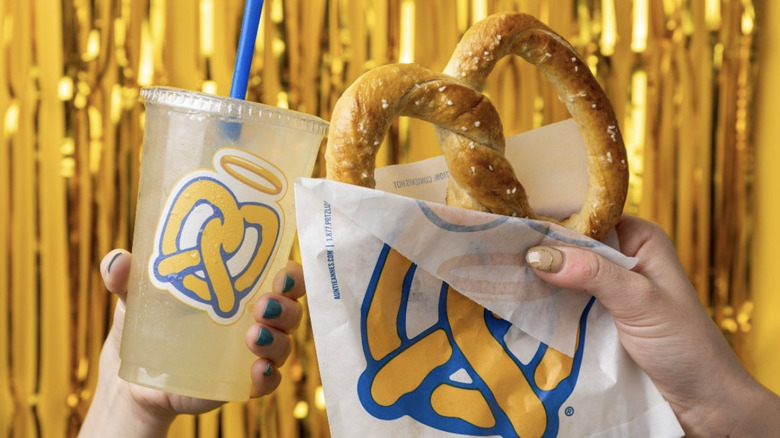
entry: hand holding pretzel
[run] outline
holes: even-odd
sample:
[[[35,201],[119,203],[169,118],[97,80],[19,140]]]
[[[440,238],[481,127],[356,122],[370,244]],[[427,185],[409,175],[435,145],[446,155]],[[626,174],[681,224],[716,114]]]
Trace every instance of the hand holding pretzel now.
[[[603,90],[576,52],[565,40],[535,18],[525,14],[508,13],[490,16],[467,31],[442,75],[414,65],[392,65],[380,67],[367,72],[348,88],[334,108],[326,152],[327,178],[373,188],[376,153],[392,119],[400,115],[415,117],[434,123],[451,176],[447,194],[447,204],[499,214],[539,219],[530,206],[524,189],[504,155],[503,130],[495,108],[479,91],[498,60],[508,54],[517,54],[540,69],[551,82],[582,132],[587,150],[589,185],[583,209],[560,223],[593,239],[602,239],[617,222],[621,214],[627,191],[628,173],[625,150],[614,112]]]
[[[622,250],[640,261],[632,271],[615,266],[584,248],[562,247],[536,247],[529,250],[529,263],[541,279],[558,287],[595,295],[614,317],[621,342],[638,365],[646,372],[671,405],[687,434],[699,436],[767,436],[778,429],[780,421],[773,413],[780,409],[780,398],[756,381],[741,365],[703,308],[675,255],[673,245],[659,227],[631,217],[620,218],[627,191],[628,170],[623,142],[611,104],[581,58],[564,39],[534,18],[524,14],[496,14],[474,25],[464,36],[442,75],[411,65],[384,66],[359,78],[335,106],[326,154],[328,178],[373,188],[374,155],[393,117],[403,114],[434,122],[451,175],[447,204],[497,213],[538,218],[529,207],[525,193],[503,155],[503,134],[494,107],[478,94],[497,61],[507,54],[517,54],[539,68],[555,87],[582,132],[587,150],[589,185],[583,210],[561,222],[566,226],[598,240],[615,226]],[[534,264],[542,251],[548,253],[549,263]],[[467,406],[470,415],[475,412],[474,405]]]

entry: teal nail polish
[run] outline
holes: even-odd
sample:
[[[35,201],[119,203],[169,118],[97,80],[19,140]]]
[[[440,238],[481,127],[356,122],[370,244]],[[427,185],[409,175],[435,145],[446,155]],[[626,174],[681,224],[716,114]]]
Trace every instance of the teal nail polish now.
[[[260,346],[267,346],[273,342],[273,334],[267,329],[263,327],[260,331],[255,343]]]
[[[111,259],[108,264],[107,267],[107,273],[109,273],[110,275],[111,268],[113,264],[122,254],[122,252],[117,252]]]
[[[287,292],[291,290],[295,285],[295,281],[294,279],[291,275],[287,274],[286,275],[285,281],[284,285],[283,292]]]
[[[278,301],[273,299],[269,299],[266,306],[265,310],[263,314],[263,318],[268,319],[272,319],[276,318],[281,315],[282,311],[282,306]]]
[[[273,373],[273,368],[271,364],[269,362],[266,369],[263,373],[263,375],[267,377],[272,375]]]

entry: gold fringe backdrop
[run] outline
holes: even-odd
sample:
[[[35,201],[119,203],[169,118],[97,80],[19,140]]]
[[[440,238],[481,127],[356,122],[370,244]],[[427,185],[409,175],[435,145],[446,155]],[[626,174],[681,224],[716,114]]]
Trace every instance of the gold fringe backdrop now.
[[[96,382],[98,357],[114,303],[103,288],[98,271],[99,260],[110,248],[130,246],[133,224],[143,112],[138,97],[140,86],[165,85],[228,95],[243,6],[242,0],[33,0],[0,0],[0,289],[0,435],[14,437],[75,437],[91,400]],[[760,35],[761,0],[635,0],[631,2],[612,0],[375,0],[266,0],[249,89],[248,99],[313,114],[326,119],[341,91],[366,69],[391,62],[416,62],[441,71],[462,33],[472,23],[495,11],[512,10],[532,13],[567,37],[584,56],[612,99],[630,153],[631,185],[627,211],[659,222],[673,238],[685,267],[702,300],[747,366],[745,346],[751,323],[748,252],[751,240],[754,145],[751,138],[756,67],[755,42]],[[212,414],[177,419],[170,437],[327,437],[328,431],[310,328],[304,320],[279,391],[264,399],[230,404]],[[544,78],[519,59],[505,59],[498,65],[485,90],[499,109],[508,136],[569,117]],[[403,118],[396,120],[382,148],[379,165],[417,160],[440,154],[431,125]]]

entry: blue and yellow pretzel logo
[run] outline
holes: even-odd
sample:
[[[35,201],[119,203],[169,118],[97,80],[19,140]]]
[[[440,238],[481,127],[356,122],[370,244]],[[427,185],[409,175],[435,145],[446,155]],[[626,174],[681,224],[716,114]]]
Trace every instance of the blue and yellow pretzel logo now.
[[[448,432],[474,436],[488,436],[542,438],[557,436],[559,425],[559,410],[575,388],[582,360],[587,316],[594,300],[589,301],[581,316],[575,354],[572,359],[540,342],[532,359],[519,360],[505,341],[511,325],[451,288],[447,283],[435,280],[426,273],[417,271],[416,265],[385,244],[380,255],[361,309],[361,328],[366,367],[358,381],[358,394],[364,408],[376,418],[390,420],[408,416],[430,427]],[[418,333],[410,334],[407,325],[415,293],[438,294],[439,302],[432,325]],[[413,290],[416,284],[433,284],[432,290]],[[417,281],[419,275],[429,276],[434,283]]]
[[[166,290],[191,307],[205,311],[217,323],[230,324],[240,317],[246,304],[264,277],[281,235],[283,223],[283,212],[278,202],[287,191],[285,175],[269,162],[243,151],[222,147],[213,157],[214,170],[197,170],[186,175],[173,189],[167,200],[157,227],[154,251],[148,265],[150,279],[158,288]]]

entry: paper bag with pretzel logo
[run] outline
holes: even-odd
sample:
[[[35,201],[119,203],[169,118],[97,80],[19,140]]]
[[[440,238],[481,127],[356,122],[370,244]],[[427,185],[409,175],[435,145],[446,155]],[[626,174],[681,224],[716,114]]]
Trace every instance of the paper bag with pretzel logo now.
[[[442,205],[448,173],[442,158],[414,164],[377,169],[377,191],[326,180],[304,179],[295,183],[298,226],[312,323],[332,433],[334,437],[465,436],[530,437],[579,436],[683,436],[668,404],[620,346],[611,316],[593,298],[544,285],[524,264],[523,255],[531,245],[583,245],[628,268],[635,262],[610,247],[553,224],[459,209]],[[523,180],[537,183],[527,187],[531,198],[542,200],[535,206],[550,214],[560,214],[576,208],[585,165],[578,130],[569,120],[507,140],[507,156]],[[561,136],[567,138],[557,144],[570,145],[553,156],[537,152],[534,147]]]

